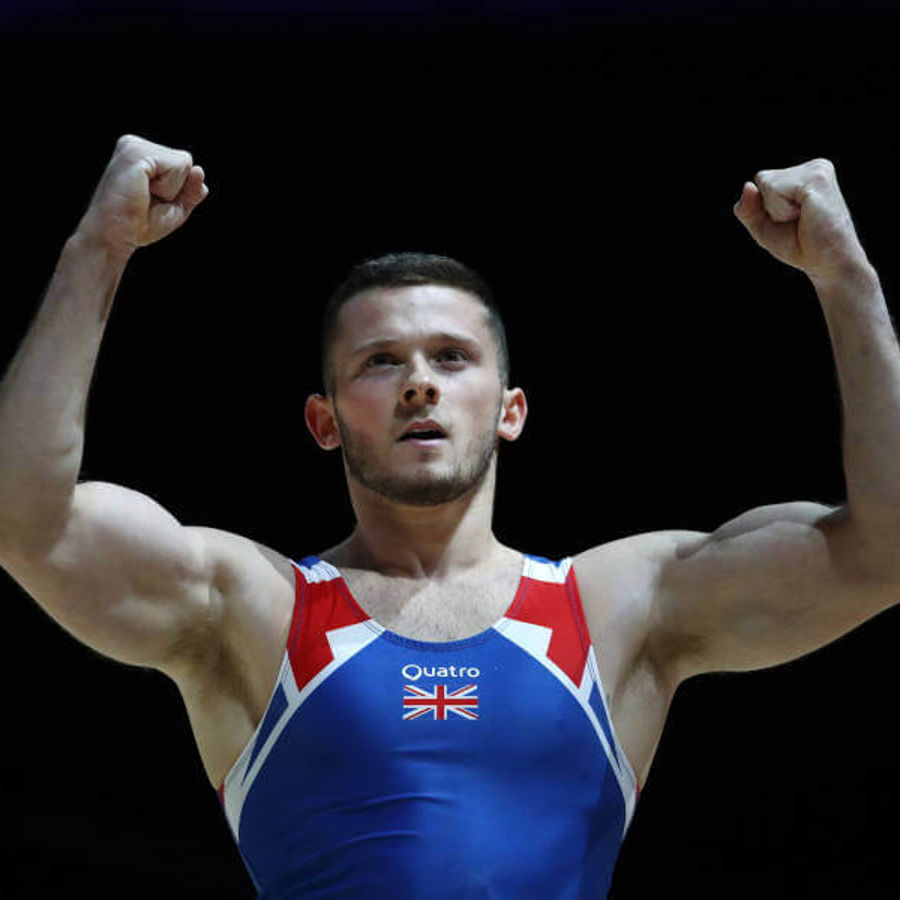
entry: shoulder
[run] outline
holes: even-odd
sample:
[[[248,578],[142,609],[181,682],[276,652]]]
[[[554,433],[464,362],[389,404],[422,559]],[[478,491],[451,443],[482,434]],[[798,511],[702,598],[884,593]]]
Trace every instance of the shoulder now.
[[[663,530],[638,534],[597,546],[572,557],[583,593],[606,593],[613,587],[622,588],[633,600],[635,591],[656,585],[664,571],[695,555],[700,550],[713,544],[720,547],[727,540],[766,528],[797,525],[809,526],[829,515],[840,515],[840,509],[805,501],[769,505],[754,508],[732,519],[713,532],[686,530]]]
[[[294,566],[288,557],[257,541],[215,528],[194,526],[190,528],[203,547],[210,580],[210,592],[216,613],[210,625],[188,636],[189,645],[185,647],[184,664],[170,673],[182,696],[203,762],[212,783],[217,787],[253,734],[270,701],[284,653],[294,609],[295,589]]]
[[[636,601],[639,597],[643,598],[647,589],[652,587],[665,565],[703,543],[710,536],[705,532],[681,530],[668,530],[643,533],[615,540],[589,549],[571,557],[583,599],[601,602],[604,597],[609,601],[615,598],[620,602]]]
[[[854,534],[843,509],[805,501],[758,506],[739,515],[712,532],[664,531],[643,534],[591,549],[576,558],[587,619],[593,616],[597,629],[611,628],[637,660],[645,660],[667,677],[678,681],[706,671],[731,671],[758,668],[788,660],[833,638],[867,610],[883,608],[884,596],[875,590],[867,601],[854,595],[865,588],[846,575],[852,569],[864,569]]]
[[[189,529],[202,539],[211,580],[211,588],[218,611],[218,649],[227,657],[235,655],[242,657],[259,653],[272,653],[285,638],[292,614],[296,587],[294,565],[287,556],[255,540],[223,530],[207,527],[193,526]],[[213,667],[201,666],[199,674]]]
[[[600,647],[603,659],[601,666],[609,671],[610,687],[644,658],[649,659],[655,649],[651,644],[657,612],[656,599],[661,575],[669,563],[703,542],[709,536],[702,532],[682,530],[668,530],[643,533],[615,540],[589,549],[572,557],[572,565],[592,642]]]
[[[218,587],[227,591],[237,586],[255,582],[286,583],[293,588],[295,575],[293,563],[287,556],[255,540],[216,528],[193,526],[189,530],[196,533],[203,539],[208,557],[208,563]]]

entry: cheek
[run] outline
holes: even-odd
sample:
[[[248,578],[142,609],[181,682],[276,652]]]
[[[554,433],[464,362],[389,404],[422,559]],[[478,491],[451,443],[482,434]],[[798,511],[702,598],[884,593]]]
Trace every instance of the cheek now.
[[[381,425],[392,419],[396,403],[393,387],[384,382],[370,380],[362,384],[357,384],[341,393],[338,406],[343,419],[352,428],[356,429]]]
[[[456,399],[460,407],[464,408],[470,416],[473,423],[479,421],[489,420],[493,421],[500,407],[501,395],[497,380],[486,378],[468,386],[459,393]]]

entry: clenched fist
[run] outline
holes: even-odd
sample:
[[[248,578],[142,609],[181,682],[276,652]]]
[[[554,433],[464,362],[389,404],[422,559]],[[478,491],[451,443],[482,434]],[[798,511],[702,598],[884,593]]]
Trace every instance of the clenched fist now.
[[[838,186],[834,165],[828,159],[815,159],[800,165],[783,169],[764,170],[757,173],[753,181],[744,184],[740,198],[734,207],[734,212],[756,241],[778,259],[805,272],[814,281],[827,281],[857,267],[868,265],[868,261],[857,235],[847,206]]]
[[[78,228],[81,235],[117,254],[128,255],[138,247],[150,244],[168,235],[182,224],[209,193],[202,168],[194,164],[190,153],[163,146],[133,135],[127,135],[120,138]]]

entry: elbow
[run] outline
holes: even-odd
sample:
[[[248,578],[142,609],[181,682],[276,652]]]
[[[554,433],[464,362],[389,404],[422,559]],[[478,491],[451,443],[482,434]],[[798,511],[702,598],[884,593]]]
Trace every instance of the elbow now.
[[[24,510],[15,505],[6,505],[0,514],[0,561],[8,553],[24,554],[32,558],[39,558],[48,554],[65,532],[70,518],[74,499],[74,494],[62,496],[54,493],[35,491],[30,502]]]
[[[828,541],[832,557],[847,574],[855,580],[872,585],[895,586],[900,592],[900,511],[895,511],[890,514],[861,512],[848,503],[823,518],[816,524]]]

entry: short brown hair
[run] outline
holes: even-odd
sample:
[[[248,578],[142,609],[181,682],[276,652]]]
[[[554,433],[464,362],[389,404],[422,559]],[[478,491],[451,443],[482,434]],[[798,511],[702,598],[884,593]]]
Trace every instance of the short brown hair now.
[[[333,396],[335,384],[331,363],[331,349],[337,334],[339,313],[344,303],[352,297],[370,288],[436,284],[458,288],[476,297],[486,308],[489,326],[495,340],[501,384],[506,388],[509,380],[509,355],[504,325],[491,290],[483,278],[471,268],[448,256],[416,252],[401,252],[368,259],[354,266],[330,296],[325,307],[321,339],[322,379],[326,393]]]

